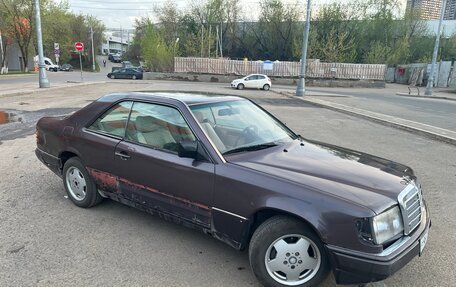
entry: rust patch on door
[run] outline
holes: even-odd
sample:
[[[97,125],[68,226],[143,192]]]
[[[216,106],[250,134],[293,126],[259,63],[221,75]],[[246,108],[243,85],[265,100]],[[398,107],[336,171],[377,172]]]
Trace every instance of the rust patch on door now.
[[[159,190],[143,185],[135,183],[123,178],[119,178],[119,181],[124,184],[128,185],[133,188],[136,189],[146,190],[146,191],[154,193],[167,197],[170,203],[175,204],[176,204],[175,201],[180,201],[178,202],[183,203],[189,206],[193,206],[206,210],[211,210],[208,206],[195,202],[189,200],[184,198],[178,197],[165,193],[159,191]]]
[[[101,171],[91,168],[87,168],[88,171],[91,176],[94,180],[97,185],[101,189],[108,192],[117,193],[118,191],[118,178],[115,176],[109,173]]]

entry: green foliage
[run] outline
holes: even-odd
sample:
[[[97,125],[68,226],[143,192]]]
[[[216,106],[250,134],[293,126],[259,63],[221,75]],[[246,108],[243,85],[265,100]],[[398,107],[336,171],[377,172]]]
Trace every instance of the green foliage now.
[[[69,5],[67,1],[63,1],[57,2],[49,0],[40,0],[41,27],[44,55],[54,59],[54,43],[59,43],[61,52],[60,63],[64,63],[70,61],[71,55],[74,51],[74,43],[81,40],[85,45],[85,54],[90,55],[91,43],[90,27],[93,26],[94,38],[94,49],[101,46],[103,39],[103,34],[105,27],[101,21],[91,16],[77,15],[69,11]],[[37,42],[35,30],[34,4],[32,0],[0,0],[0,30],[5,38],[13,39],[18,44],[22,54],[24,63],[28,62],[29,55],[33,56],[37,54]],[[25,19],[29,24],[26,30],[24,25],[18,25],[17,19]]]
[[[144,18],[137,22],[135,40],[129,53],[133,58],[146,60],[154,70],[171,69],[173,55],[213,57],[221,53],[215,51],[221,40],[217,38],[217,27],[220,34],[224,57],[237,58],[264,59],[287,61],[298,61],[301,57],[305,7],[301,1],[269,0],[261,0],[258,22],[246,21],[243,11],[246,6],[241,6],[239,0],[192,0],[189,10],[180,10],[173,0],[168,1],[155,8],[155,15],[161,24],[152,25],[148,18]],[[424,21],[420,20],[416,11],[399,12],[401,0],[352,0],[320,5],[317,14],[314,10],[309,38],[308,57],[326,62],[379,63],[391,65],[406,64],[412,62],[427,62],[431,58],[435,38],[430,34]],[[442,39],[442,44],[439,58],[450,60],[456,58],[456,35]],[[146,30],[155,47],[144,35]],[[149,31],[153,25],[153,33]]]
[[[151,71],[157,71],[166,72],[173,71],[173,48],[170,49],[165,40],[153,24],[150,24],[146,27],[145,32],[140,44],[141,46],[141,50],[145,64]]]

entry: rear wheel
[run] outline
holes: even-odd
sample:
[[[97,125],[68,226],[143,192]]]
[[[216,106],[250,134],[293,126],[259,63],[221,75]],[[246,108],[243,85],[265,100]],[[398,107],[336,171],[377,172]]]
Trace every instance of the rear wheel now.
[[[72,157],[65,162],[63,173],[63,180],[65,188],[70,199],[74,204],[80,207],[87,208],[91,207],[101,202],[102,198],[98,192],[95,184],[82,163],[77,157]]]
[[[269,219],[258,227],[252,237],[249,249],[249,257],[251,266],[255,275],[264,286],[280,287],[289,286],[316,286],[326,277],[329,271],[329,266],[327,257],[322,242],[308,226],[302,222],[296,219],[284,216],[278,216]]]
[[[137,78],[136,75],[133,75],[132,78],[134,80],[138,79]]]
[[[238,84],[237,89],[242,90],[243,90],[245,86],[243,85],[245,84],[240,83],[242,84]]]
[[[268,91],[270,89],[270,85],[269,84],[265,84],[263,87],[263,90]]]

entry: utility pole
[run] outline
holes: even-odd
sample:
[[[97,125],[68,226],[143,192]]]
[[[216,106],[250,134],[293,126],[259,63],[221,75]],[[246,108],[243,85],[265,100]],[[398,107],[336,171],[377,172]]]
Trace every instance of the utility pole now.
[[[307,10],[306,19],[303,37],[302,54],[301,64],[298,85],[296,91],[296,96],[297,96],[301,97],[305,95],[305,77],[306,63],[307,55],[308,39],[310,30],[311,4],[311,0],[307,0]]]
[[[35,10],[36,29],[37,37],[37,41],[38,51],[39,61],[38,65],[39,69],[39,87],[42,88],[49,88],[50,86],[49,80],[48,80],[44,61],[42,37],[40,11],[39,0],[34,0]]]
[[[120,46],[121,54],[123,54],[123,34],[121,23],[120,25],[120,38],[121,36]]]
[[[438,27],[438,31],[436,37],[432,60],[431,69],[426,88],[425,93],[426,96],[432,96],[433,92],[433,88],[435,79],[435,71],[438,53],[440,43],[440,39],[442,31],[442,26],[445,12],[446,8],[447,0],[443,0],[443,3],[440,18]]]
[[[95,65],[95,59],[94,46],[93,33],[93,29],[92,24],[90,28],[91,30],[91,41],[92,57],[92,67],[94,73],[96,68]]]

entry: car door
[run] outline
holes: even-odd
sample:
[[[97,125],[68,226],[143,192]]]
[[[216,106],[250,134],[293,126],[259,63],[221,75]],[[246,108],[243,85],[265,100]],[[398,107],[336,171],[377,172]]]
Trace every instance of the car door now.
[[[117,194],[117,171],[115,153],[115,148],[122,139],[125,133],[127,123],[132,101],[125,101],[116,104],[100,116],[86,127],[82,128],[79,136],[71,139],[72,144],[78,152],[87,169],[96,183],[99,189],[112,194]]]
[[[211,221],[211,210],[214,182],[214,164],[211,162],[178,157],[177,146],[180,141],[197,139],[182,115],[175,107],[151,103],[134,102],[126,133],[125,140],[121,141],[116,148],[116,153],[118,157],[121,176],[119,185],[123,197],[135,202],[148,210],[157,211],[165,217],[175,221],[199,226],[205,228],[209,228]]]
[[[244,83],[246,88],[254,88],[255,82],[256,77],[253,75],[246,77]]]
[[[256,86],[256,88],[263,88],[263,86],[267,83],[266,78],[265,76],[261,75],[257,75]]]

